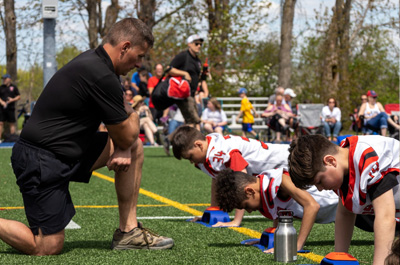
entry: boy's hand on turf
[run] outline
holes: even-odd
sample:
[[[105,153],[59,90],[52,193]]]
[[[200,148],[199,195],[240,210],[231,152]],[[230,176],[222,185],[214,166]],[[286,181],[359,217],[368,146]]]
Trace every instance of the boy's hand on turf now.
[[[270,254],[274,253],[274,248],[271,248],[266,250],[262,251],[265,253],[270,253]]]
[[[194,218],[190,220],[190,222],[194,222],[201,221],[202,218],[198,216],[194,217]]]
[[[241,225],[236,223],[237,222],[232,221],[230,222],[219,222],[213,225],[212,227],[237,227]]]
[[[246,242],[245,245],[253,245],[261,243],[260,242],[260,240],[253,240],[255,241]]]

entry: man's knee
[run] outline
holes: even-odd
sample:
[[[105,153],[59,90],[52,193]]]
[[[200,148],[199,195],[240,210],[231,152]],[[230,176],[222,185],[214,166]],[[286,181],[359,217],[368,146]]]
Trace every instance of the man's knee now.
[[[63,248],[64,241],[65,235],[63,230],[55,234],[47,235],[43,235],[39,229],[39,235],[35,236],[36,248],[32,249],[32,253],[28,253],[28,254],[36,256],[56,255],[60,254]]]

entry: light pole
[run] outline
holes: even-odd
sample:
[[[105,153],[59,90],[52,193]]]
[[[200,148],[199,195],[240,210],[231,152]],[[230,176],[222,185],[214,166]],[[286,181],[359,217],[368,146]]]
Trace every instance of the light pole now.
[[[56,19],[58,14],[58,0],[43,0],[42,3],[43,27],[43,82],[44,88],[48,82],[57,70],[56,57],[55,32]]]

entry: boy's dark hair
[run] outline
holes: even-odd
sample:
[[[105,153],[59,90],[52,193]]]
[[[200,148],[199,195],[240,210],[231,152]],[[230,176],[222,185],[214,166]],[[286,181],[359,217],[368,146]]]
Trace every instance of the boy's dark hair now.
[[[305,135],[307,136],[302,136],[292,142],[289,149],[290,154],[288,158],[289,170],[289,174],[295,186],[301,189],[306,189],[314,184],[314,177],[318,172],[322,172],[326,170],[323,160],[324,156],[328,154],[335,155],[338,151],[337,146],[321,135]]]
[[[173,149],[173,153],[175,157],[179,160],[182,158],[182,154],[194,147],[194,142],[197,140],[205,140],[206,138],[201,132],[194,128],[189,126],[181,126],[172,134],[171,139],[171,144]]]
[[[240,171],[234,171],[231,169],[223,169],[216,177],[216,198],[218,205],[222,210],[226,212],[230,212],[234,209],[241,209],[243,201],[247,199],[247,196],[244,189],[248,184],[255,183],[257,180],[257,178]]]
[[[395,237],[391,248],[391,253],[386,257],[384,265],[395,265],[400,264],[400,237],[397,237],[396,239]]]

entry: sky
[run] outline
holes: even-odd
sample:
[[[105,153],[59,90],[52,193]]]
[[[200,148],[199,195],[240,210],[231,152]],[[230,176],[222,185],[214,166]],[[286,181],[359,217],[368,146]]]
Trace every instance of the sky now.
[[[18,60],[17,62],[18,68],[27,69],[31,66],[34,61],[38,62],[42,62],[43,50],[43,30],[42,25],[34,27],[29,31],[19,32],[17,39],[18,47]],[[295,12],[295,22],[293,32],[296,37],[305,27],[307,21],[311,26],[315,24],[314,18],[315,12],[322,13],[327,7],[330,11],[336,0],[297,0]],[[87,49],[87,34],[82,22],[78,19],[74,21],[62,22],[57,21],[56,30],[63,29],[63,34],[62,38],[64,43],[69,42],[74,44],[79,48],[83,50]],[[279,32],[280,20],[278,19],[273,23],[266,24],[260,27],[259,33],[254,35],[254,39],[260,38],[271,32]],[[260,8],[259,12],[269,14],[269,17],[279,17],[280,11],[280,4],[281,0],[260,0],[260,2],[271,2],[271,6],[268,10]],[[6,65],[5,50],[4,32],[0,31],[0,64]],[[27,0],[17,0],[16,5],[21,6],[25,5]],[[394,32],[392,37],[400,43],[398,32]],[[103,0],[104,11],[111,1]],[[61,49],[61,41],[56,38],[57,49]],[[34,52],[28,50],[24,50],[23,46],[33,48]],[[390,0],[393,2],[399,4],[398,0]],[[208,34],[204,28],[203,35]],[[76,29],[81,29],[80,33],[77,33]],[[120,0],[120,2],[128,1],[130,0]],[[34,31],[36,36],[33,36]],[[69,30],[71,28],[71,34]]]

